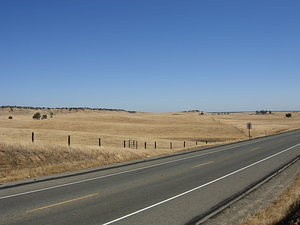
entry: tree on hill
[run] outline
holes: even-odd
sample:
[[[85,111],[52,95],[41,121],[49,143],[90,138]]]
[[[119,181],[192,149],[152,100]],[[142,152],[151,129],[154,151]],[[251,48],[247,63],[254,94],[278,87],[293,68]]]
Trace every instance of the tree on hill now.
[[[42,113],[38,112],[33,115],[33,119],[40,120],[41,118],[41,114]]]

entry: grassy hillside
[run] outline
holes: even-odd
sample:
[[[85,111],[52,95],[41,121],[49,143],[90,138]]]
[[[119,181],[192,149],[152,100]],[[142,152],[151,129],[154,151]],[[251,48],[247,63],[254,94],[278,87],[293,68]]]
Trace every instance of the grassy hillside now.
[[[0,108],[0,182],[6,182],[14,180],[51,174],[72,170],[87,168],[135,159],[167,154],[180,151],[201,147],[232,142],[249,138],[246,126],[246,122],[252,122],[253,126],[250,134],[254,137],[263,136],[289,130],[300,128],[300,113],[293,113],[292,118],[286,118],[284,113],[276,113],[265,115],[257,115],[253,113],[236,113],[219,115],[206,113],[202,115],[198,112],[154,113],[115,111],[104,110],[98,111],[87,109],[35,109],[13,108]],[[37,112],[48,115],[46,120],[35,120],[31,117]],[[129,148],[127,143],[129,139],[138,141],[137,149]],[[35,135],[35,142],[31,143],[31,135],[33,131]],[[68,147],[68,135],[71,135],[71,147]],[[99,147],[99,138],[101,138],[101,147]],[[126,148],[124,148],[124,140],[126,140]],[[147,141],[147,149],[143,148]],[[49,115],[53,112],[53,118]],[[169,148],[172,141],[172,149]],[[12,115],[12,119],[7,118]]]

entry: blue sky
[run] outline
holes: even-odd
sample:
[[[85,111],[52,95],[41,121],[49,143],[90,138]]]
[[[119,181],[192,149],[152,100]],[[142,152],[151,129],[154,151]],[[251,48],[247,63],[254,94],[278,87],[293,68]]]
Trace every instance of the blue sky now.
[[[149,1],[111,0],[86,1],[70,0],[32,1],[0,0],[0,76],[1,80],[0,105],[15,105],[61,107],[99,107],[158,112],[197,109],[207,111],[242,111],[266,109],[275,110],[300,110],[300,1],[296,0],[258,0],[221,0],[175,1],[153,0]]]

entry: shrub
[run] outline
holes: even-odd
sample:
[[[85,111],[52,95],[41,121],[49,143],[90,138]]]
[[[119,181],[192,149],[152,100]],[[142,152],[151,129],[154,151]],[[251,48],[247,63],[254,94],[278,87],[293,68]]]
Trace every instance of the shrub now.
[[[41,119],[41,114],[42,113],[38,112],[33,115],[33,119],[37,119],[37,120]]]
[[[126,111],[129,113],[136,113],[136,111]]]
[[[288,117],[292,117],[292,114],[291,113],[287,113],[286,116],[286,117],[290,118]]]
[[[256,114],[259,114],[264,115],[268,113],[269,112],[270,112],[271,111],[263,110],[259,110],[261,111],[256,111]],[[271,113],[269,113],[269,114],[270,114]]]
[[[42,118],[40,119],[47,119],[47,115],[42,115]]]
[[[8,119],[13,119],[13,117],[11,116],[9,116]]]
[[[53,112],[50,112],[50,117],[53,118],[53,114],[54,116]]]

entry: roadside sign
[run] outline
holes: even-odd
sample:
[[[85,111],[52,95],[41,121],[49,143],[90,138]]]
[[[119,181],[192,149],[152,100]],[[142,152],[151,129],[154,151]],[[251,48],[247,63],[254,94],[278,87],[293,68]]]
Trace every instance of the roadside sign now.
[[[251,138],[250,130],[252,129],[252,123],[248,122],[250,123],[247,123],[247,127],[248,131],[249,139]]]
[[[250,123],[247,123],[247,129],[252,129],[252,123],[248,122]]]

